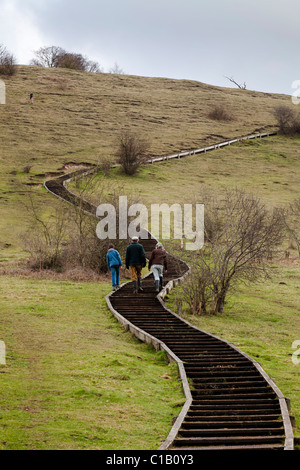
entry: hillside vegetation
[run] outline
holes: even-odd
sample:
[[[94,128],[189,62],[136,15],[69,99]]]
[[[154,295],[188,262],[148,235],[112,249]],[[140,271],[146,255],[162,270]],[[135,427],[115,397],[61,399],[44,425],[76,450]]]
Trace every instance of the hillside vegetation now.
[[[157,448],[168,432],[171,421],[183,399],[175,371],[169,368],[161,358],[145,348],[139,353],[140,345],[119,330],[112,318],[108,319],[103,297],[111,288],[108,278],[101,283],[72,283],[54,275],[53,280],[1,277],[3,315],[1,319],[0,340],[6,340],[8,351],[8,364],[3,375],[7,388],[6,407],[4,415],[5,440],[1,448],[134,448],[149,417],[151,424],[138,444],[139,448]],[[42,186],[44,180],[82,166],[98,163],[107,159],[114,161],[119,131],[130,129],[151,142],[151,155],[162,155],[200,147],[243,135],[276,129],[274,107],[291,104],[290,97],[237,89],[215,87],[194,81],[79,72],[61,69],[45,69],[37,67],[18,67],[18,74],[6,80],[7,104],[0,107],[0,266],[8,274],[7,266],[13,266],[28,255],[22,251],[21,239],[27,220],[23,204],[29,191],[47,214],[55,200]],[[115,167],[105,179],[108,187],[121,186],[124,194],[140,194],[140,201],[148,205],[157,202],[190,202],[195,196],[199,201],[203,187],[219,193],[225,188],[239,187],[260,196],[268,206],[285,205],[299,196],[300,153],[299,138],[276,137],[246,142],[205,154],[142,167],[135,177],[126,177]],[[298,379],[299,367],[292,362],[292,342],[299,339],[299,327],[296,320],[299,312],[299,262],[296,251],[291,248],[291,258],[273,260],[274,279],[260,285],[243,286],[229,298],[224,316],[193,319],[200,327],[231,341],[259,360],[285,394],[292,399],[292,409],[300,426]],[[221,105],[231,116],[232,120],[218,121],[208,116],[216,105]],[[121,384],[123,404],[130,398],[126,418],[113,390]],[[160,400],[161,410],[153,417],[153,410],[160,390],[164,390]],[[147,381],[151,379],[153,359],[155,363],[154,387],[149,391]],[[172,308],[177,309],[178,298],[175,292],[170,299]],[[125,359],[115,359],[115,349],[118,342],[118,356],[125,350]],[[34,104],[29,104],[29,95],[34,92]],[[58,347],[50,341],[54,331]],[[142,356],[145,378],[139,367]],[[101,354],[108,356],[108,368]],[[64,357],[70,357],[70,364],[65,364]],[[99,425],[99,416],[103,418],[103,424]],[[124,434],[130,423],[131,431]],[[79,190],[75,183],[71,190]],[[105,178],[100,175],[100,185]]]
[[[227,139],[259,131],[272,130],[276,124],[273,113],[276,106],[287,104],[291,101],[288,96],[256,92],[245,90],[215,87],[194,81],[79,72],[62,69],[48,69],[37,67],[20,66],[16,75],[6,80],[6,105],[1,105],[0,126],[0,198],[3,213],[0,228],[0,248],[5,256],[13,256],[18,249],[18,240],[24,220],[23,195],[32,190],[38,195],[42,195],[43,204],[51,203],[51,196],[45,195],[41,186],[44,180],[54,174],[67,171],[82,163],[97,163],[105,159],[113,159],[120,130],[129,129],[150,140],[152,154],[161,155],[192,148],[197,148]],[[216,105],[223,106],[234,119],[228,121],[218,121],[207,117]],[[34,93],[34,104],[29,103],[29,93]]]

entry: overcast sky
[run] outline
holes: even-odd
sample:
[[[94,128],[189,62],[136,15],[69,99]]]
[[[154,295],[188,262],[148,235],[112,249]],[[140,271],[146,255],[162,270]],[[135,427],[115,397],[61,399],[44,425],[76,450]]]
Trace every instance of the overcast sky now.
[[[78,52],[100,63],[106,73],[116,63],[126,74],[148,76],[190,79],[220,86],[232,86],[226,77],[232,77],[240,84],[246,82],[247,89],[292,95],[295,91],[292,87],[293,82],[300,79],[299,55],[300,37],[300,0],[80,0],[0,0],[0,43],[15,55],[19,64],[29,64],[36,50],[43,46],[59,46],[71,52]]]

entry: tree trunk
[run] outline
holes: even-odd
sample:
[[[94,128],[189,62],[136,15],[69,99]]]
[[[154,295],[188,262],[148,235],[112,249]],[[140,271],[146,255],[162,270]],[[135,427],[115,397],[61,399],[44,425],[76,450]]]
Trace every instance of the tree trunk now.
[[[226,291],[222,291],[224,292],[219,293],[216,298],[215,300],[215,304],[213,309],[213,313],[222,313],[224,312],[224,308],[226,295]]]

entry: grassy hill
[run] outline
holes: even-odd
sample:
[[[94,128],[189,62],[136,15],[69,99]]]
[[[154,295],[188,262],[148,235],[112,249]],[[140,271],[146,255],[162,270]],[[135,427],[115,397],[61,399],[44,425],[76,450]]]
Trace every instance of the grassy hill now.
[[[46,177],[54,173],[67,171],[82,163],[96,163],[105,158],[114,159],[117,138],[121,130],[130,129],[150,140],[152,155],[161,155],[211,144],[222,140],[260,131],[274,129],[275,123],[273,111],[276,106],[290,103],[290,97],[283,95],[275,95],[245,90],[215,87],[194,81],[79,72],[62,69],[50,69],[20,66],[16,75],[6,80],[6,105],[1,105],[0,126],[0,197],[2,216],[0,224],[0,247],[4,256],[13,256],[17,250],[20,227],[24,222],[21,204],[27,191],[34,189],[39,196],[44,191],[39,187]],[[234,120],[222,122],[207,117],[216,105],[222,105],[232,116]],[[34,105],[29,104],[29,95],[34,92]],[[52,200],[49,195],[42,194],[43,201]]]
[[[35,172],[56,170],[68,161],[80,162],[85,161],[95,162],[102,157],[112,156],[116,137],[120,130],[128,127],[148,137],[152,145],[151,151],[155,154],[162,154],[197,147],[224,139],[271,128],[275,125],[273,114],[274,107],[290,102],[289,96],[268,94],[244,90],[215,87],[192,81],[105,74],[91,74],[60,69],[47,69],[32,67],[20,67],[17,75],[6,81],[7,95],[7,104],[1,107],[1,120],[0,124],[2,168],[21,171],[24,163],[32,164]],[[206,117],[215,105],[223,105],[234,119],[228,122],[217,122]],[[29,92],[34,92],[34,106],[29,105]]]
[[[70,283],[58,275],[52,279],[29,279],[1,277],[1,288],[3,292],[0,337],[7,343],[9,360],[3,375],[6,388],[5,437],[4,448],[133,448],[149,416],[151,423],[144,438],[139,441],[140,448],[157,448],[164,436],[182,398],[175,374],[157,355],[145,349],[139,354],[140,345],[126,335],[121,334],[103,303],[103,295],[110,290],[109,280],[98,283]],[[214,87],[194,81],[76,72],[60,69],[46,69],[35,67],[19,67],[18,74],[6,81],[7,104],[0,107],[0,266],[14,265],[24,256],[20,241],[26,220],[23,203],[30,190],[47,212],[55,200],[42,186],[43,181],[52,175],[67,172],[79,166],[114,158],[118,133],[129,128],[151,141],[151,155],[161,155],[204,146],[255,132],[273,130],[277,126],[272,112],[276,106],[291,104],[290,97],[236,89]],[[117,168],[108,177],[108,185],[122,185],[127,193],[140,193],[141,201],[147,204],[158,202],[188,202],[192,196],[201,194],[204,185],[217,192],[226,187],[242,187],[261,196],[268,205],[282,205],[299,196],[300,153],[299,139],[276,137],[242,143],[206,154],[142,167],[136,177],[124,177]],[[216,318],[196,319],[201,328],[224,337],[259,359],[284,393],[292,399],[293,411],[299,421],[300,412],[297,380],[300,368],[291,362],[292,342],[299,339],[300,333],[297,318],[299,311],[298,293],[299,263],[293,250],[291,260],[274,260],[275,282],[244,288],[229,299],[225,315]],[[134,419],[138,432],[123,433],[132,423],[124,414],[114,393],[116,386],[120,390],[123,407],[129,399],[127,411]],[[218,122],[208,117],[215,105],[222,105],[235,119]],[[159,417],[153,415],[152,408],[162,387],[164,391]],[[143,388],[153,373],[153,359],[155,363],[155,379],[151,390]],[[115,362],[115,348],[128,359]],[[96,358],[107,355],[110,368]],[[142,358],[146,376],[145,381],[139,365]],[[34,92],[34,105],[29,104],[29,95]],[[101,394],[101,409],[95,412]],[[70,367],[65,364],[63,357],[69,357]],[[55,345],[48,339],[54,333]],[[176,296],[170,300],[176,308]],[[167,374],[172,380],[160,379]],[[151,436],[152,427],[159,431]],[[99,426],[99,417],[103,418],[103,425]],[[33,390],[42,390],[40,395]]]

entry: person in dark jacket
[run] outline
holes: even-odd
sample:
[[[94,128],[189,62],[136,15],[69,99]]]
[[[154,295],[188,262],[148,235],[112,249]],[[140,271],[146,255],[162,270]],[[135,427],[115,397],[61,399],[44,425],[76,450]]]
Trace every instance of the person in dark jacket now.
[[[128,246],[126,250],[125,263],[127,269],[130,269],[131,274],[131,278],[133,282],[133,292],[136,293],[143,290],[141,286],[141,274],[142,268],[146,266],[146,257],[144,249],[142,245],[138,241],[138,237],[132,237],[132,242]]]
[[[167,263],[166,252],[163,247],[161,243],[157,243],[156,248],[152,251],[150,259],[148,265],[149,272],[152,265],[152,271],[154,276],[156,292],[159,292],[159,287],[163,289],[163,273],[167,271]]]
[[[106,260],[108,267],[111,272],[113,290],[117,290],[120,286],[119,287],[120,270],[122,265],[122,261],[119,252],[115,249],[113,244],[109,244],[108,249],[107,255],[106,256]]]

